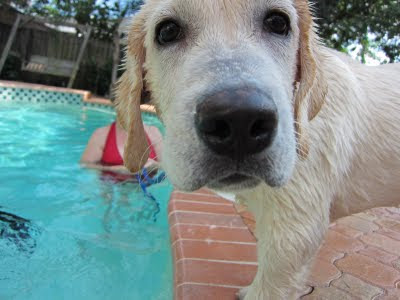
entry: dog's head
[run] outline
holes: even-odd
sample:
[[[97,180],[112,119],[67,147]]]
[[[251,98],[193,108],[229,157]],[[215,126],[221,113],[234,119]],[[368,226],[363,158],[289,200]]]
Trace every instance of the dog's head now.
[[[205,186],[218,189],[231,190],[256,186],[260,181],[272,186],[282,186],[290,179],[297,157],[307,158],[308,149],[306,130],[307,124],[318,113],[324,100],[323,78],[317,74],[316,38],[314,33],[312,17],[306,0],[201,0],[148,0],[139,13],[135,17],[129,31],[125,70],[118,87],[116,105],[119,121],[130,132],[125,151],[125,165],[132,171],[138,171],[146,161],[148,148],[140,114],[139,103],[144,89],[148,90],[166,128],[162,164],[173,184],[182,190],[192,190]]]

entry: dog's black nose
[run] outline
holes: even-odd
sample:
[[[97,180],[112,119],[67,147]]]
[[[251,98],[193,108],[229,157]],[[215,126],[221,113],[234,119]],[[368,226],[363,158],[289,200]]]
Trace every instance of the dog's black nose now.
[[[278,117],[276,105],[272,99],[262,92],[256,89],[248,88],[243,88],[239,89],[231,89],[218,92],[208,97],[199,104],[196,109],[195,124],[198,135],[208,147],[218,154],[240,160],[249,155],[258,153],[270,146],[276,134],[278,121]]]

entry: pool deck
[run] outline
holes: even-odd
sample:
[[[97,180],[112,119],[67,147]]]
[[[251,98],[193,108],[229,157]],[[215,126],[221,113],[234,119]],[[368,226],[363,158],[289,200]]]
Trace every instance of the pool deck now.
[[[190,194],[175,191],[172,195],[169,206],[169,217],[174,266],[175,300],[222,299],[235,299],[235,294],[240,288],[250,284],[257,270],[256,240],[253,235],[255,224],[253,217],[244,207],[236,205],[202,188],[202,190]],[[371,210],[341,219],[331,225],[323,245],[315,259],[315,263],[308,281],[309,293],[301,298],[307,300],[328,299],[360,299],[391,300],[400,299],[400,208],[376,208]]]

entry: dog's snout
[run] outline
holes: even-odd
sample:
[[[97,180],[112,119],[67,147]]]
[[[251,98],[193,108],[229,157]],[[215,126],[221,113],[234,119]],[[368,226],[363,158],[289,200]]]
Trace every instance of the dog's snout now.
[[[195,126],[196,124],[197,133],[203,142],[212,150],[218,154],[231,157],[235,159],[242,159],[249,155],[259,153],[268,147],[272,142],[277,130],[278,118],[277,109],[273,100],[264,93],[256,89],[245,88],[227,90],[216,93],[208,97],[199,104],[196,109]]]

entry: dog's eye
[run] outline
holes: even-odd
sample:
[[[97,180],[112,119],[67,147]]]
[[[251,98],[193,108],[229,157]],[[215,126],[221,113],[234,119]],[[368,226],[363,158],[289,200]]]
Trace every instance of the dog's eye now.
[[[157,40],[160,45],[163,45],[174,42],[180,39],[182,34],[182,30],[180,26],[176,23],[173,21],[164,21],[157,26],[156,33]]]
[[[281,35],[287,35],[289,31],[290,27],[290,24],[288,16],[283,13],[279,12],[272,12],[267,15],[264,20],[264,29],[273,33]]]

